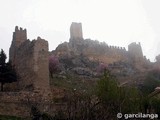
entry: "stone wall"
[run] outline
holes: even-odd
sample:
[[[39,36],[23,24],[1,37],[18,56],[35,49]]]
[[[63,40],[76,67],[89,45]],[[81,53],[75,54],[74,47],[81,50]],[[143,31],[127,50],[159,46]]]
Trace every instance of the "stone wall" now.
[[[63,57],[68,55],[68,57],[76,55],[77,56],[83,55],[87,57],[92,61],[97,61],[108,64],[112,64],[112,63],[120,61],[123,62],[131,63],[136,66],[135,67],[139,69],[139,66],[141,66],[140,69],[145,65],[146,66],[150,63],[143,55],[142,49],[140,44],[132,43],[129,45],[128,46],[128,51],[123,47],[114,46],[110,46],[108,45],[104,42],[100,42],[96,40],[87,39],[83,39],[82,32],[82,24],[80,23],[72,23],[70,27],[70,39],[69,43],[66,42],[59,45],[53,53],[57,56],[62,58]]]
[[[18,48],[21,44],[27,40],[27,30],[25,29],[20,28],[19,30],[18,26],[15,27],[15,32],[13,32],[13,35],[12,42],[11,46],[9,50],[9,59],[12,60],[12,64],[16,64],[16,54],[14,53],[17,53],[18,49]]]
[[[31,91],[35,90],[36,91],[47,91],[50,89],[49,82],[49,78],[48,59],[48,42],[43,39],[42,40],[39,36],[36,40],[31,41],[26,39],[27,37],[23,33],[27,31],[20,28],[20,31],[16,26],[15,31],[13,34],[13,40],[10,49],[10,60],[15,67],[19,77],[17,84],[17,88],[20,90],[24,90]]]
[[[128,61],[128,53],[125,49],[121,47],[111,46],[106,45],[102,43],[96,43],[95,41],[91,41],[87,43],[86,46],[85,48],[84,46],[83,53],[84,55],[89,57],[92,60],[94,60],[108,64],[118,61]]]
[[[66,106],[64,102],[64,104],[56,103],[52,102],[47,99],[43,98],[43,96],[35,92],[27,92],[22,91],[20,92],[0,92],[0,115],[18,116],[21,117],[30,117],[31,115],[31,108],[32,106],[37,107],[40,111],[42,113],[47,113],[51,115],[53,115],[59,110],[62,108],[64,110]]]

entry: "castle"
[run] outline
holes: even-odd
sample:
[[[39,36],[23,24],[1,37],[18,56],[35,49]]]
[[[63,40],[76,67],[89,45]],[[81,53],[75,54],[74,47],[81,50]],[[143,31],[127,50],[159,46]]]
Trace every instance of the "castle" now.
[[[10,60],[15,67],[18,74],[20,78],[16,84],[16,88],[20,90],[33,91],[45,91],[50,89],[49,80],[49,74],[48,61],[49,55],[48,46],[48,42],[38,37],[37,40],[30,41],[27,37],[27,30],[25,29],[20,28],[20,30],[16,25],[15,30],[13,34],[13,38],[12,43],[10,48],[9,57]],[[68,58],[72,58],[78,56],[84,56],[88,58],[90,62],[95,61],[101,63],[110,64],[115,63],[120,61],[123,62],[130,63],[137,67],[137,69],[141,69],[144,65],[148,64],[149,62],[143,55],[142,49],[140,43],[131,43],[128,47],[128,51],[124,48],[122,47],[110,46],[105,43],[103,43],[96,41],[88,39],[84,39],[83,37],[82,24],[73,22],[71,25],[70,30],[70,39],[68,43],[66,42],[59,45],[50,55],[52,54],[56,55],[60,59],[64,57],[65,56]],[[69,59],[70,63],[76,64],[74,66],[80,67],[86,69],[86,65],[82,65],[80,61],[78,60],[73,60]]]
[[[68,43],[66,42],[59,45],[54,52],[54,54],[55,54],[59,57],[66,55],[71,56],[74,54],[75,55],[81,55],[86,56],[92,61],[97,61],[108,64],[111,64],[115,62],[121,61],[126,62],[133,63],[136,65],[142,65],[150,63],[143,55],[142,49],[140,43],[132,43],[128,45],[128,52],[124,47],[110,46],[105,43],[100,42],[89,39],[84,39],[83,37],[82,24],[73,22],[71,25],[70,30],[70,39]]]
[[[40,100],[46,101],[45,96],[49,96],[50,91],[49,74],[49,65],[48,61],[49,55],[55,54],[59,59],[64,71],[74,70],[82,75],[84,74],[89,75],[91,70],[91,75],[97,66],[97,62],[98,63],[113,64],[120,62],[118,61],[131,64],[136,67],[136,70],[140,70],[145,69],[144,66],[150,64],[150,61],[146,59],[143,55],[142,49],[140,43],[131,43],[128,47],[128,51],[122,47],[110,46],[105,43],[103,43],[89,39],[83,39],[82,24],[80,23],[72,23],[70,29],[70,38],[69,42],[65,42],[59,45],[54,51],[50,52],[48,50],[48,42],[45,40],[39,37],[35,40],[30,41],[27,37],[27,30],[21,28],[15,27],[15,31],[13,33],[13,37],[9,52],[9,59],[12,63],[16,70],[19,77],[18,81],[14,84],[13,84],[12,88],[17,90],[19,92],[1,92],[0,95],[0,114],[4,115],[29,116],[30,106],[26,104],[29,99],[33,102],[39,103],[40,109],[51,112],[50,105],[51,107],[51,103],[46,103],[44,107]],[[56,104],[52,102],[52,109],[54,109],[52,113],[54,113],[56,109],[60,107]],[[126,72],[132,70],[127,68],[123,70]],[[160,57],[158,55],[157,59],[160,61]],[[123,66],[119,69],[127,67],[122,65]],[[136,76],[133,73],[131,77]],[[65,107],[64,103],[62,106]],[[96,64],[91,64],[95,62]],[[67,66],[65,69],[65,65]]]
[[[29,41],[31,40],[27,39],[27,32],[25,28],[24,31],[21,27],[20,30],[16,25],[15,30],[15,31],[13,34],[13,38],[11,46],[9,52],[9,59],[12,63],[14,65],[19,77],[17,84],[17,88],[20,90],[34,91],[35,90],[48,90],[49,88],[49,79],[48,60],[48,42],[38,37],[37,40]]]

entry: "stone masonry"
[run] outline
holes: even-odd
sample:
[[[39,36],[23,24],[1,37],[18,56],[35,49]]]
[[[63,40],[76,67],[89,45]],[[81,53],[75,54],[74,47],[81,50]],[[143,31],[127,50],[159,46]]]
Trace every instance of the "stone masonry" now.
[[[27,32],[25,28],[24,31],[21,27],[19,30],[17,26],[15,29],[15,31],[13,34],[13,38],[12,43],[10,49],[9,58],[13,65],[14,65],[19,76],[18,82],[17,83],[17,87],[19,90],[32,91],[48,91],[50,88],[49,83],[49,79],[48,60],[48,42],[38,37],[37,40],[32,40],[34,41],[27,40]]]
[[[50,95],[49,73],[48,64],[48,54],[49,56],[48,47],[48,42],[45,40],[39,37],[35,40],[31,41],[27,39],[27,30],[21,28],[15,27],[15,32],[13,32],[13,37],[12,42],[9,53],[9,59],[14,66],[18,74],[19,78],[17,82],[14,86],[19,92],[0,92],[0,115],[26,116],[30,116],[30,111],[31,105],[38,104],[40,110],[44,112],[49,112],[47,113],[53,114],[60,109],[65,109],[65,104],[60,105],[50,101],[50,99],[46,99]],[[81,63],[91,63],[91,61],[98,61],[101,63],[105,63],[110,64],[119,61],[126,62],[134,60],[137,64],[140,61],[145,61],[142,51],[141,44],[131,43],[128,47],[128,51],[124,48],[121,47],[109,46],[105,43],[102,43],[88,39],[83,40],[82,27],[81,23],[72,23],[70,29],[70,39],[69,43],[65,42],[58,46],[54,52],[55,55],[62,58],[65,56],[67,58],[77,57],[78,59],[72,62],[77,64],[80,57],[81,61],[84,55],[88,59],[83,59],[86,61],[79,62],[82,65]],[[80,65],[80,69],[74,69],[77,70],[82,70],[79,72],[86,70],[91,71],[84,65],[84,69]],[[158,61],[160,58],[157,56]],[[87,71],[84,72],[87,73]]]
[[[72,40],[75,39],[73,40],[83,39],[82,26],[82,25],[83,24],[79,23],[72,22],[70,29],[70,40]]]
[[[137,44],[134,42],[129,45],[128,46],[128,51],[130,54],[133,60],[134,59],[136,62],[141,61],[143,60],[143,54],[142,50],[141,45],[140,43]]]
[[[141,64],[141,65],[145,63],[146,60],[143,55],[141,45],[136,43],[132,43],[129,45],[128,46],[128,52],[124,47],[110,46],[108,44],[99,42],[95,40],[87,39],[83,39],[83,37],[82,24],[73,22],[70,27],[70,38],[69,43],[65,43],[67,42],[61,44],[56,48],[55,53],[56,53],[60,56],[67,55],[65,54],[71,55],[69,54],[73,53],[76,55],[82,55],[87,56],[90,60],[97,61],[108,64],[112,64],[112,63],[120,61],[133,63],[133,60],[137,65]],[[67,45],[68,46],[66,50],[63,50],[64,47],[65,49]]]

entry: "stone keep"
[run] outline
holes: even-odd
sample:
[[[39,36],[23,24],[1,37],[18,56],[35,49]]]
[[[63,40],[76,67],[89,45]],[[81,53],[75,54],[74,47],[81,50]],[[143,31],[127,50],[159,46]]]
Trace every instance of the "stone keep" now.
[[[128,45],[128,51],[132,59],[133,60],[137,62],[141,62],[145,59],[144,58],[142,50],[141,45],[139,42],[138,44],[134,42]]]
[[[77,39],[83,39],[82,26],[82,24],[80,23],[72,22],[70,29],[70,40]]]
[[[38,37],[37,40],[32,40],[34,41],[27,40],[27,32],[25,28],[24,31],[21,27],[19,30],[17,26],[15,29],[15,31],[13,34],[13,38],[9,53],[9,58],[13,65],[14,65],[17,72],[19,76],[18,83],[17,81],[17,86],[19,90],[34,91],[45,91],[50,89],[49,84],[49,78],[48,59],[48,42]]]

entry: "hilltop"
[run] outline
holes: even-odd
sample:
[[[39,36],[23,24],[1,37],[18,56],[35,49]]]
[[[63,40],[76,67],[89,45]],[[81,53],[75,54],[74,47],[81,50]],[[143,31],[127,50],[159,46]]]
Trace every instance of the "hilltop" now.
[[[82,24],[80,23],[74,23],[74,21],[71,25],[70,30],[70,37],[69,42],[65,42],[57,46],[57,48],[50,53],[50,56],[55,56],[59,59],[60,63],[61,75],[62,73],[65,77],[65,74],[72,74],[77,75],[80,77],[94,78],[98,77],[101,73],[99,71],[99,67],[105,66],[108,69],[118,78],[121,84],[131,83],[135,80],[137,84],[143,84],[140,82],[144,81],[145,77],[146,74],[154,69],[159,66],[157,62],[153,63],[143,55],[143,52],[140,43],[135,43],[135,42],[128,45],[128,51],[123,47],[115,46],[111,46],[104,42],[100,42],[96,40],[86,39],[83,38]]]

